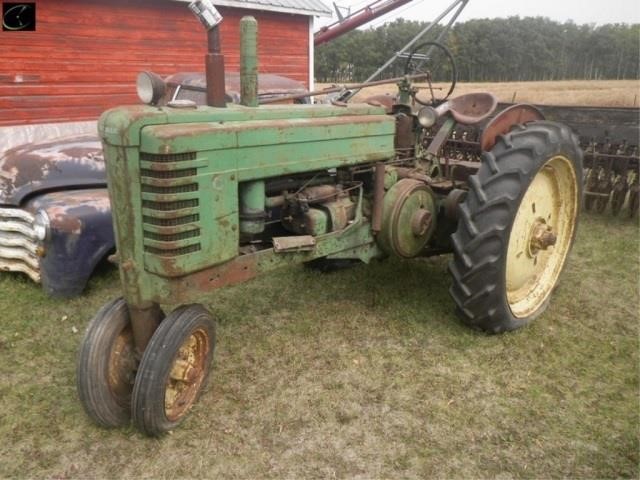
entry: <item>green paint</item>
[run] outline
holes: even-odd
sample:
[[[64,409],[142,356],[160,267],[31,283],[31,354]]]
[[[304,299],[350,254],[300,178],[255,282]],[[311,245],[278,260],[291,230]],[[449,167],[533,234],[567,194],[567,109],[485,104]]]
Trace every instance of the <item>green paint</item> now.
[[[105,111],[100,118],[98,128],[100,136],[110,144],[131,146],[140,145],[140,134],[145,127],[152,125],[171,124],[175,130],[171,147],[176,149],[171,153],[191,151],[189,136],[194,129],[194,124],[212,122],[221,124],[236,121],[245,122],[257,120],[306,119],[349,116],[354,115],[384,115],[384,108],[362,104],[345,107],[336,107],[329,105],[300,106],[288,105],[267,105],[251,109],[244,106],[231,104],[225,109],[203,106],[191,109],[179,109],[168,107],[155,107],[140,105],[120,107]],[[158,151],[144,150],[153,153],[165,153]],[[183,143],[176,137],[183,136]]]
[[[392,167],[385,167],[384,184],[384,186],[385,190],[389,190],[393,185],[397,183],[398,179],[398,173],[396,169]]]
[[[409,179],[403,179],[391,187],[384,198],[382,225],[381,231],[377,238],[380,247],[388,254],[409,258],[417,256],[426,245],[435,229],[437,212],[437,205],[435,196],[429,188],[420,181]],[[417,218],[423,212],[429,212],[431,216],[428,227],[421,231],[414,226]]]
[[[250,234],[257,234],[264,231],[265,223],[265,202],[266,198],[265,191],[265,185],[264,181],[251,181],[240,184],[240,229],[241,233]]]
[[[241,98],[241,104],[250,107],[258,107],[258,68],[257,45],[257,33],[258,25],[256,19],[251,16],[244,16],[240,22],[240,76]]]
[[[413,90],[410,81],[406,77],[397,84],[399,90],[398,99],[398,104],[406,105],[407,106],[411,106]]]
[[[387,160],[394,157],[394,120],[380,108],[361,105],[342,107],[327,106],[287,105],[255,108],[231,105],[227,110],[204,107],[188,110],[146,107],[125,107],[108,111],[100,119],[99,130],[105,144],[110,193],[113,205],[122,280],[126,298],[133,305],[144,305],[151,301],[163,303],[192,301],[208,290],[206,282],[197,284],[189,281],[190,274],[219,265],[234,265],[252,256],[258,273],[282,266],[331,255],[368,260],[381,254],[373,239],[368,221],[363,215],[363,194],[360,190],[355,220],[345,230],[327,233],[327,215],[314,217],[317,244],[313,251],[276,253],[270,248],[251,254],[239,255],[240,231],[259,233],[263,221],[241,222],[241,211],[256,213],[265,209],[264,181],[269,178]]]
[[[329,229],[329,220],[328,215],[325,211],[318,208],[310,208],[306,214],[305,219],[307,226],[311,228],[310,234],[315,236],[324,234],[328,233]]]

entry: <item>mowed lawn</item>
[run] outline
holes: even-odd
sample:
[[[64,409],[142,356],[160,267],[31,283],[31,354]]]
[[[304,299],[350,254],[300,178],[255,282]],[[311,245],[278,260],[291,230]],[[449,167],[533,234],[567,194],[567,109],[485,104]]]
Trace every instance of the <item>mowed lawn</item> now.
[[[409,261],[390,260],[327,275],[300,268],[283,270],[248,283],[211,293],[210,308],[219,319],[218,344],[211,383],[183,426],[161,439],[146,438],[133,429],[103,430],[93,425],[81,409],[75,390],[75,359],[84,327],[97,308],[119,293],[116,270],[107,268],[94,278],[85,296],[66,302],[45,297],[38,287],[20,275],[0,274],[0,405],[0,477],[63,478],[164,478],[187,477],[234,478],[411,478],[564,477],[585,478],[638,477],[639,426],[638,225],[626,220],[584,215],[578,240],[549,310],[532,325],[513,333],[493,337],[467,329],[456,320],[448,293],[447,257]]]

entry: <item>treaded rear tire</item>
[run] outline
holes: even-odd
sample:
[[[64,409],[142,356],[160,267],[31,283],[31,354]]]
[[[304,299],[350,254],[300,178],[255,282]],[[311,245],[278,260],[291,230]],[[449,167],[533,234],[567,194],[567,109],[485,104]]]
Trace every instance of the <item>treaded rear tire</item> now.
[[[452,236],[454,254],[449,266],[453,281],[450,292],[461,318],[467,325],[492,333],[497,333],[514,330],[525,325],[542,313],[548,305],[549,296],[535,311],[523,318],[514,316],[508,301],[506,280],[507,254],[512,227],[524,196],[535,177],[550,158],[561,156],[569,160],[575,174],[577,194],[573,232],[570,239],[569,250],[574,240],[582,195],[582,152],[579,147],[578,139],[567,126],[547,121],[540,121],[514,127],[509,133],[500,137],[491,152],[484,152],[478,173],[469,178],[469,192],[465,201],[460,205],[458,229]]]

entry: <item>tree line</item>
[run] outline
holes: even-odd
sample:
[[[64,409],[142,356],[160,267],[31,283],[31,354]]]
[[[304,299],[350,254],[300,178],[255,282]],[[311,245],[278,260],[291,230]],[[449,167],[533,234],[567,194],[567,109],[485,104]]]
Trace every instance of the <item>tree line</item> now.
[[[495,82],[507,81],[640,79],[640,24],[578,25],[572,22],[561,23],[542,17],[511,17],[504,19],[476,19],[457,24],[441,39],[449,48],[456,62],[459,81],[468,82],[488,81]],[[317,48],[315,52],[315,75],[318,82],[356,82],[365,80],[397,52],[428,24],[422,22],[397,19],[380,27],[353,31]],[[428,51],[426,47],[418,51],[431,55],[437,80],[445,80],[451,73],[446,58],[438,57],[436,49]],[[404,74],[407,58],[399,58],[380,77],[387,78]],[[437,39],[443,32],[441,25],[436,27],[417,43]]]

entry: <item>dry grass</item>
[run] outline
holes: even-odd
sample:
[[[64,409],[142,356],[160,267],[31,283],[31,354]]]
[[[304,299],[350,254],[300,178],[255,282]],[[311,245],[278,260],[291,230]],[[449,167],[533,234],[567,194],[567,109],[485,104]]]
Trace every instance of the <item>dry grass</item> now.
[[[165,478],[188,477],[229,478],[608,478],[619,477],[638,478],[639,448],[638,226],[617,219],[585,217],[576,246],[550,310],[529,327],[508,335],[488,336],[467,329],[455,320],[447,293],[446,258],[410,261],[390,260],[325,276],[299,267],[283,270],[245,284],[213,292],[210,307],[220,320],[213,382],[183,426],[163,439],[147,439],[132,429],[103,430],[90,423],[77,401],[74,383],[75,357],[84,325],[99,306],[118,294],[117,274],[109,269],[93,279],[86,296],[70,301],[51,300],[23,276],[0,274],[0,309],[3,313],[0,335],[0,478]]]
[[[459,83],[453,95],[487,91],[496,95],[501,102],[517,102],[554,105],[578,105],[636,107],[640,106],[640,81],[632,80],[622,81],[564,81],[530,82],[480,83]],[[394,84],[368,88],[362,91],[356,96],[355,100],[363,100],[369,95],[390,93],[395,94],[397,90]],[[330,85],[318,84],[316,88],[320,89]]]

